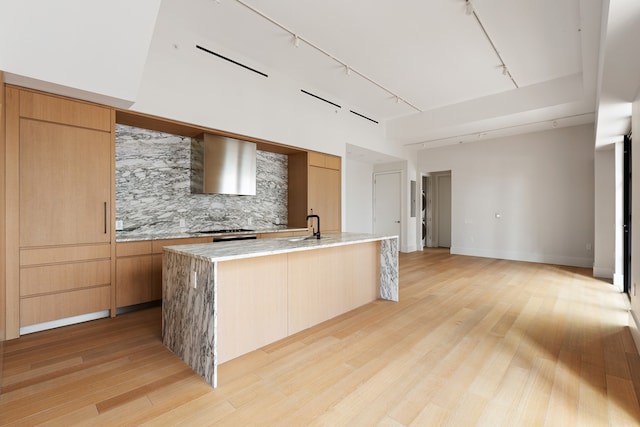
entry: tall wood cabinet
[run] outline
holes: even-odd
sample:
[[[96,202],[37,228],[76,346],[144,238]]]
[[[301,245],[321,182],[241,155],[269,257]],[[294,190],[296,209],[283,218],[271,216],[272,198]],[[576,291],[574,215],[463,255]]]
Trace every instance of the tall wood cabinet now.
[[[11,313],[11,335],[16,336],[19,327],[110,309],[112,276],[111,253],[112,234],[111,223],[113,203],[112,184],[114,180],[113,162],[114,154],[113,113],[110,108],[8,86],[6,91],[7,169],[7,228],[12,230],[7,236],[7,260],[8,277],[7,298],[18,302],[19,312]]]
[[[305,219],[307,215],[312,213],[321,216],[321,232],[341,232],[341,157],[315,152],[306,152],[289,156],[288,166],[289,180],[289,194],[288,205],[289,213],[288,224],[292,227],[306,227],[307,223]]]

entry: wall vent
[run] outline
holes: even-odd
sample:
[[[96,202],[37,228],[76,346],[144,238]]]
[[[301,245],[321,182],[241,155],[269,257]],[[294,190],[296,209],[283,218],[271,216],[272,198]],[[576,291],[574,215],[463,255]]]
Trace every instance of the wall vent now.
[[[267,74],[246,65],[215,52],[203,47],[199,45],[196,45],[196,49],[197,48],[205,52],[227,61],[234,64],[251,71],[255,73],[268,78]]]
[[[337,104],[319,96],[309,92],[303,89],[301,89],[301,92],[305,94],[320,100],[332,105],[338,108],[342,108],[341,106]]]
[[[375,120],[357,112],[352,110],[350,110],[350,112],[360,117],[370,121],[376,124],[380,123],[379,122]]]

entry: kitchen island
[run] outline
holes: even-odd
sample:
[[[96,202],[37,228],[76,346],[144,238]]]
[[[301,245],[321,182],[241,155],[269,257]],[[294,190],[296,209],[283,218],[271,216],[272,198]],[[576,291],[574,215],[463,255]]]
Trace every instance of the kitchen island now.
[[[217,387],[217,365],[354,309],[377,299],[398,301],[398,236],[349,233],[324,234],[321,239],[288,238],[173,246],[165,247],[163,255],[163,343],[183,360],[213,387]]]

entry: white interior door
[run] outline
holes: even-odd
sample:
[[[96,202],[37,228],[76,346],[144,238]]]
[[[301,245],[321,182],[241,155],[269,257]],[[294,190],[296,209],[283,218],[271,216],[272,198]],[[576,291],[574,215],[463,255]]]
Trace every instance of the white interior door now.
[[[437,191],[438,197],[437,207],[438,211],[438,218],[437,222],[438,232],[438,246],[441,247],[450,248],[451,244],[451,175],[442,175],[437,177],[437,183],[438,187]]]
[[[374,212],[373,225],[374,233],[400,236],[401,222],[401,181],[400,172],[394,172],[390,173],[382,173],[374,175]]]

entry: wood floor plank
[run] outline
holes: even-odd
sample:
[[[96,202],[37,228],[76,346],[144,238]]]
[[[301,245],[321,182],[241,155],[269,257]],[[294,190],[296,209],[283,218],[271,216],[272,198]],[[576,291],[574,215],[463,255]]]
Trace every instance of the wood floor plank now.
[[[611,425],[622,426],[636,426],[640,425],[640,410],[638,407],[638,401],[632,384],[630,380],[623,379],[612,375],[607,375],[607,385],[608,405],[609,421]]]
[[[610,284],[592,278],[590,269],[450,255],[442,249],[400,255],[400,302],[377,301],[219,366],[219,387],[214,391],[161,343],[161,313],[159,307],[29,335],[1,344],[0,425],[272,425],[427,426],[431,425],[500,426],[526,425],[599,426],[640,425],[640,358],[626,326],[628,303]]]
[[[577,425],[577,418],[579,395],[579,380],[581,360],[580,354],[562,351],[560,354],[553,378],[553,384],[547,413],[544,425],[549,427],[558,425],[569,426]]]

